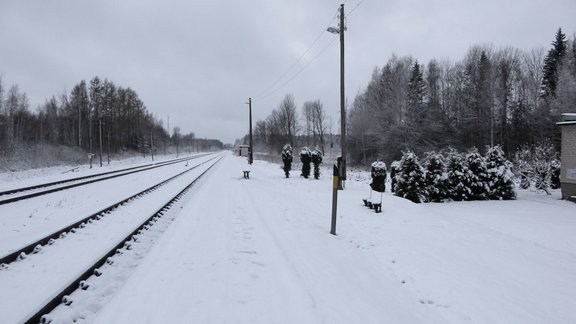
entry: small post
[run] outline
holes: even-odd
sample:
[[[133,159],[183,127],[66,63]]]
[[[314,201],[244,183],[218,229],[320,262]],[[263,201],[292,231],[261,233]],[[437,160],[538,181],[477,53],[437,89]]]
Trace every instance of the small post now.
[[[330,234],[335,235],[336,235],[336,231],[337,211],[337,205],[338,189],[340,181],[339,176],[339,170],[337,166],[333,164],[333,185],[332,206],[332,210],[331,227]]]
[[[102,144],[102,123],[100,118],[99,121],[99,153],[100,167],[102,167],[102,151],[103,153]]]
[[[153,142],[153,134],[151,130],[150,135],[150,140],[151,144],[150,145],[151,149],[151,153],[152,161],[154,161]]]

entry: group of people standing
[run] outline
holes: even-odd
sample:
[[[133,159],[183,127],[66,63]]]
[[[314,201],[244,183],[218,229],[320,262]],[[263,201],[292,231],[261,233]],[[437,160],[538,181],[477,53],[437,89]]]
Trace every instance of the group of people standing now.
[[[302,171],[301,176],[307,179],[310,175],[311,167],[311,162],[314,166],[314,178],[319,180],[320,172],[319,166],[322,161],[322,153],[318,147],[313,150],[304,145],[300,153],[300,159],[302,163]],[[293,159],[292,146],[286,143],[283,148],[282,153],[283,169],[285,173],[287,179],[291,170],[291,166]]]

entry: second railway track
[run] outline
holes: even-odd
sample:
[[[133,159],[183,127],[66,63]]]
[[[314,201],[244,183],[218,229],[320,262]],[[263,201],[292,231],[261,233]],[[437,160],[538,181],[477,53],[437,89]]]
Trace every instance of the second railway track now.
[[[166,166],[185,161],[188,161],[199,157],[203,155],[188,157],[133,167],[112,171],[84,176],[43,183],[26,187],[10,189],[4,191],[0,191],[0,205],[7,204],[44,195],[59,191],[65,190],[97,182],[111,179],[153,169]]]
[[[131,201],[155,190],[176,178],[181,176],[217,158],[217,157],[208,160],[177,174],[134,194],[115,202],[110,205],[103,208],[72,223],[38,239],[20,248],[19,248],[4,256],[0,255],[0,264],[7,264],[16,260],[22,258],[54,240],[60,237],[62,234],[75,229],[90,221],[101,217],[106,214]]]
[[[0,305],[0,322],[15,322],[38,323],[42,316],[61,303],[62,298],[78,288],[81,282],[93,275],[94,271],[110,260],[109,258],[141,231],[151,226],[205,174],[223,157],[218,156],[197,166],[193,175],[185,177],[174,176],[179,179],[162,193],[156,193],[145,199],[129,198],[119,205],[111,206],[97,218],[107,213],[124,213],[123,217],[104,217],[110,221],[85,222],[74,229],[63,232],[57,236],[69,235],[72,239],[56,240],[50,241],[54,246],[48,249],[36,248],[39,255],[30,258],[20,257],[21,261],[11,263],[0,268],[0,286],[8,288],[3,292],[10,295],[10,289],[27,289],[33,297],[26,301],[6,301],[7,305]],[[91,231],[96,232],[108,237],[104,239],[97,239],[100,243],[95,246],[91,240],[97,240]],[[119,206],[133,200],[131,212],[125,211],[125,207],[115,210]],[[24,272],[31,277],[27,279],[22,276]],[[77,270],[68,269],[70,264]],[[139,222],[131,218],[139,218]],[[8,314],[3,312],[9,310]]]

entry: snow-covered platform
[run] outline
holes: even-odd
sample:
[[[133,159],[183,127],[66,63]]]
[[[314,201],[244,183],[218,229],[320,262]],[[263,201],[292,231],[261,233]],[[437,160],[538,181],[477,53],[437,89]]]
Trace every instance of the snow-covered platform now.
[[[572,323],[576,318],[576,212],[575,204],[532,192],[521,192],[517,201],[468,202],[418,205],[385,193],[381,213],[375,214],[363,206],[361,200],[368,191],[369,174],[351,172],[346,190],[340,191],[337,236],[329,235],[332,175],[326,168],[320,180],[300,178],[298,170],[293,170],[290,178],[285,178],[279,165],[255,160],[249,180],[241,176],[246,159],[229,155],[211,173],[210,177],[193,190],[194,196],[118,293],[90,319],[97,323],[461,323]]]

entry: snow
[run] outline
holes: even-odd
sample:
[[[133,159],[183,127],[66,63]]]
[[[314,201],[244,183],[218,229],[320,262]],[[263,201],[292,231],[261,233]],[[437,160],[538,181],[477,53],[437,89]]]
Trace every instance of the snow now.
[[[517,200],[415,204],[386,192],[383,197],[382,213],[376,214],[360,201],[369,193],[370,173],[351,170],[345,191],[338,191],[338,222],[335,236],[329,234],[331,209],[332,181],[328,167],[319,180],[296,177],[286,178],[278,164],[254,161],[249,179],[243,179],[246,158],[227,155],[173,212],[174,222],[165,225],[165,232],[154,239],[130,266],[123,266],[122,257],[111,265],[102,268],[103,276],[90,278],[90,288],[75,293],[72,305],[59,307],[52,315],[56,323],[69,321],[73,313],[91,323],[469,323],[575,323],[576,316],[576,203],[559,200],[559,190],[553,190],[551,195],[519,189]],[[11,264],[9,269],[0,269],[0,290],[4,291],[7,285],[1,281],[8,276],[19,277]],[[30,292],[11,290],[11,299],[26,300]],[[24,262],[40,262],[39,256],[32,256]],[[0,309],[7,304],[2,298]]]
[[[7,215],[0,218],[0,236],[4,240],[0,248],[0,255],[4,256],[21,247],[36,241],[39,237],[43,237],[81,219],[80,215],[87,216],[98,212],[103,208],[123,200],[132,195],[148,188],[164,180],[168,174],[175,175],[189,168],[185,166],[186,162],[182,162],[148,171],[145,176],[139,173],[95,183],[85,187],[79,187],[72,191],[60,191],[36,198],[32,201],[25,200],[10,204],[0,205],[0,215]],[[200,162],[208,160],[210,155],[193,160]],[[129,188],[133,189],[132,194],[125,193]]]
[[[376,161],[372,163],[371,166],[376,169],[386,170],[386,164],[382,161]]]

